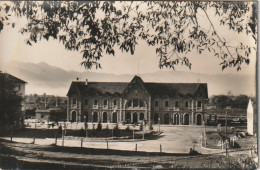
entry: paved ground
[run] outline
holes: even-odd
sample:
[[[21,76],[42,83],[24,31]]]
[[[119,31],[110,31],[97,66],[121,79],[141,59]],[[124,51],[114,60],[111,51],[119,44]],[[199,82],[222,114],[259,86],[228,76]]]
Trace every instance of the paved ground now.
[[[107,145],[107,143],[105,139],[87,138],[83,138],[83,147],[90,148],[95,148],[106,149],[108,145],[109,149],[135,151],[137,143],[137,150],[147,152],[160,152],[160,145],[163,153],[189,153],[191,147],[200,153],[205,154],[224,154],[225,150],[217,149],[210,149],[201,147],[201,135],[204,130],[202,126],[179,126],[165,125],[161,125],[160,128],[161,132],[163,132],[158,139],[152,140],[126,140],[122,141],[114,140],[109,140]],[[81,142],[80,138],[76,138],[70,139],[72,138],[65,137],[64,146],[81,147]],[[55,139],[51,138],[44,139],[36,139],[34,144],[43,145],[50,145],[55,143]],[[32,143],[33,139],[31,138],[13,138],[13,141],[18,142],[28,143]],[[57,146],[62,146],[62,140],[60,137],[57,142]],[[157,131],[159,130],[159,126],[154,124],[154,130]],[[77,124],[72,124],[72,129],[76,129]],[[2,137],[2,139],[10,140],[10,137]],[[119,128],[124,128],[127,126],[122,126]],[[206,128],[212,128],[211,126]],[[249,151],[242,151],[245,152]]]
[[[108,145],[109,149],[124,150],[135,150],[137,143],[137,151],[156,152],[160,152],[160,144],[163,152],[170,153],[188,153],[190,149],[195,147],[196,151],[200,147],[200,143],[201,133],[203,128],[199,126],[192,126],[194,127],[186,126],[162,126],[161,124],[160,129],[163,133],[161,134],[159,139],[153,140],[146,140],[142,141],[138,140],[128,140],[124,142],[119,142],[115,140],[109,141]],[[83,147],[94,148],[107,148],[107,141],[98,141],[91,139],[84,139]],[[65,138],[64,146],[73,146],[80,147],[81,143],[80,139],[69,139]],[[48,139],[36,139],[34,144],[47,145],[54,143],[55,139],[46,138]],[[30,138],[13,138],[13,141],[19,142],[30,143],[34,140]],[[62,140],[58,139],[57,145],[62,145]],[[153,130],[159,130],[159,127],[155,125]],[[10,139],[9,137],[4,139]]]

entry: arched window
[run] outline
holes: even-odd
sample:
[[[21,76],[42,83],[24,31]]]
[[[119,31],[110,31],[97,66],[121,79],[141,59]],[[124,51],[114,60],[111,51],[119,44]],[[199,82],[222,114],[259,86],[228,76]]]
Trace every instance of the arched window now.
[[[139,120],[144,120],[144,113],[140,113],[140,117]]]
[[[104,112],[103,115],[103,123],[107,123],[107,112]]]
[[[93,117],[93,122],[98,122],[98,113],[96,112],[94,112]]]
[[[117,113],[115,111],[112,116],[112,121],[113,123],[117,123]]]
[[[128,125],[131,121],[131,113],[129,112],[126,113],[126,117],[125,120],[127,124],[128,122]]]
[[[72,117],[71,121],[74,122],[76,122],[76,118],[77,114],[76,111],[73,111],[72,113]]]

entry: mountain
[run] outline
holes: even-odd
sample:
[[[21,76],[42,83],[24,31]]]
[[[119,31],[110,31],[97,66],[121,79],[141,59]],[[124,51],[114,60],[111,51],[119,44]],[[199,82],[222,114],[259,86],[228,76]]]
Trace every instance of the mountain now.
[[[43,62],[37,64],[31,63],[25,63],[16,61],[12,61],[12,62],[8,64],[8,72],[24,80],[28,83],[26,87],[26,94],[36,93],[40,94],[44,93],[65,96],[72,81],[79,77],[83,82],[86,78],[90,81],[109,81],[116,82],[114,81],[128,82],[132,79],[134,75],[129,74],[125,74],[119,75],[107,73],[99,73],[91,71],[85,71],[81,73],[76,71],[69,71],[53,66],[47,64]],[[229,74],[221,73],[212,75],[210,74],[195,73],[191,72],[173,71],[157,71],[159,72],[152,73],[138,74],[146,82],[159,82],[182,83],[191,83],[198,82],[198,80],[203,83],[208,83],[208,88],[209,96],[214,95],[223,94],[227,94],[228,91],[232,91],[234,95],[242,94],[251,95],[255,96],[255,79],[254,75],[236,74]]]

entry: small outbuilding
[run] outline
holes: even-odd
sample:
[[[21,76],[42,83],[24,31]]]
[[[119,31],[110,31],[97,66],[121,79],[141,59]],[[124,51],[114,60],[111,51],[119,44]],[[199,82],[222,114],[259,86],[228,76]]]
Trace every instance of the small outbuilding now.
[[[255,135],[257,132],[258,124],[258,120],[257,122],[258,118],[257,109],[256,102],[254,102],[250,97],[247,109],[247,131],[249,135]]]

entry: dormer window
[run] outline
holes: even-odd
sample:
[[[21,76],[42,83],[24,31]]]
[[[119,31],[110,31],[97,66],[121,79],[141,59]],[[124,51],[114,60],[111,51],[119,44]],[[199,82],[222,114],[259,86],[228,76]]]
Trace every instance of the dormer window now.
[[[96,98],[94,101],[94,105],[98,105],[98,100]]]
[[[189,102],[187,100],[185,103],[185,107],[188,108],[189,106]]]
[[[179,106],[179,102],[177,101],[175,101],[175,107],[178,108]]]
[[[104,107],[107,107],[108,104],[108,100],[104,100]]]
[[[76,98],[73,98],[72,100],[72,104],[76,104]]]
[[[88,99],[85,99],[84,104],[87,105],[88,105]]]
[[[133,99],[133,107],[138,107],[138,99]]]
[[[165,101],[165,107],[169,107],[169,101]]]
[[[132,107],[132,101],[129,101],[128,103],[128,107]]]
[[[159,101],[155,101],[155,107],[159,107]]]
[[[139,100],[139,107],[144,107],[144,105],[143,101]]]
[[[202,103],[203,102],[199,101],[198,100],[197,107],[202,107]]]

